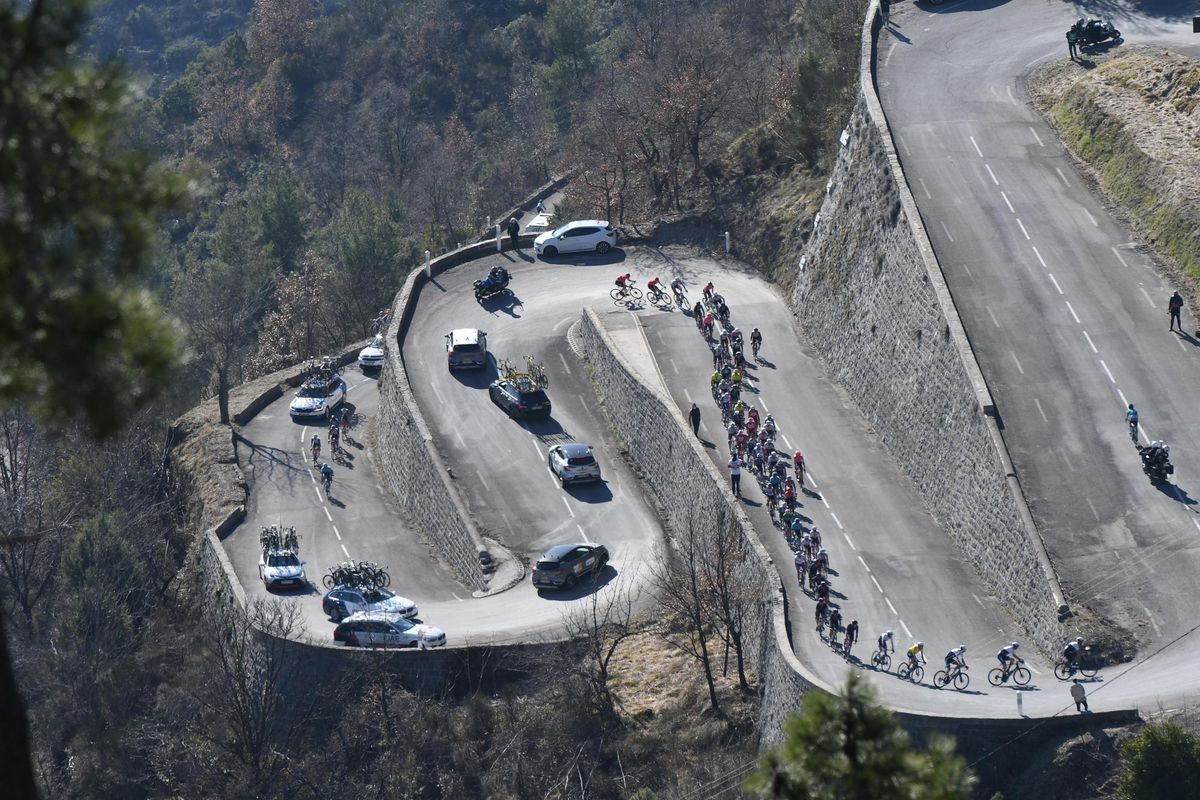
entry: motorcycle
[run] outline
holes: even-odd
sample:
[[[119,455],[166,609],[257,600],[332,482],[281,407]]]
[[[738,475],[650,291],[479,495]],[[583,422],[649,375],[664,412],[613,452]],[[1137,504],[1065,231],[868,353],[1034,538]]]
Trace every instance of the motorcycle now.
[[[1121,39],[1121,33],[1110,22],[1097,19],[1079,20],[1072,27],[1077,31],[1079,45],[1094,45],[1110,40],[1117,41]]]
[[[510,279],[510,275],[504,267],[496,266],[491,269],[487,276],[474,282],[473,287],[476,300],[481,301],[507,290]]]
[[[1174,465],[1169,462],[1169,446],[1156,442],[1148,446],[1138,448],[1144,473],[1148,476],[1153,484],[1165,483],[1174,472]]]

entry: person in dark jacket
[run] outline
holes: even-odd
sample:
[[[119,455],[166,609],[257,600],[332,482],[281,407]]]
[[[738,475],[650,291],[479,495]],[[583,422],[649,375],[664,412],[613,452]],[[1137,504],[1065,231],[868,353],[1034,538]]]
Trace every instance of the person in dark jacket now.
[[[701,419],[701,413],[696,403],[693,402],[689,415],[689,420],[695,436],[699,438],[698,430]]]
[[[520,250],[520,240],[519,242],[520,225],[515,217],[510,217],[510,218],[507,224],[507,233],[511,240],[513,248],[516,250]]]
[[[1176,290],[1169,299],[1168,308],[1170,319],[1170,323],[1169,330],[1174,330],[1176,325],[1179,325],[1180,332],[1182,332],[1182,328],[1180,316],[1183,305],[1183,298]]]

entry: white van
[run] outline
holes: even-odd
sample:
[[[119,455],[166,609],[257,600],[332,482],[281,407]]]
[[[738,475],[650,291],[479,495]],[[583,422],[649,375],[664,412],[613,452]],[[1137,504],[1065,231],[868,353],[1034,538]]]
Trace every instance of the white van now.
[[[477,329],[464,328],[451,331],[446,336],[447,363],[450,370],[458,368],[484,368],[487,364],[488,358],[486,333]]]

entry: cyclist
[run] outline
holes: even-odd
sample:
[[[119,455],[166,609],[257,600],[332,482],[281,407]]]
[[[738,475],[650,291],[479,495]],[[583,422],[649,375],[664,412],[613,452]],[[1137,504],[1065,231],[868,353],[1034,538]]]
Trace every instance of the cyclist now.
[[[1076,665],[1077,660],[1084,650],[1084,639],[1080,637],[1075,640],[1068,642],[1063,649],[1062,654],[1065,661],[1069,668],[1073,671]]]
[[[714,284],[710,281],[704,285],[702,292],[705,300],[710,300],[713,295],[715,291]]]
[[[966,644],[960,644],[959,647],[952,649],[946,653],[945,660],[945,664],[948,678],[953,678],[956,673],[967,666],[965,660]]]
[[[671,281],[670,286],[677,304],[684,307],[686,299],[684,295],[685,282],[681,276],[675,275]]]
[[[804,489],[804,478],[806,463],[803,455],[800,450],[796,450],[792,458],[795,475],[800,488]]]
[[[927,664],[924,653],[924,642],[918,641],[909,647],[906,652],[910,669],[917,666],[917,659],[919,655],[921,664]]]
[[[712,339],[713,330],[715,323],[715,316],[710,312],[703,317],[703,327],[705,334],[708,339]]]
[[[718,308],[725,303],[722,295],[714,291],[708,296],[710,307]]]
[[[765,421],[763,424],[763,429],[767,432],[769,436],[774,437],[777,432],[777,426],[772,414],[768,414]]]
[[[752,351],[754,356],[757,357],[760,348],[762,343],[762,334],[756,326],[751,332],[750,339]]]
[[[794,508],[797,498],[796,485],[793,479],[789,476],[783,481],[783,494],[784,500],[789,509]]]
[[[815,616],[816,628],[818,632],[823,632],[829,607],[827,599],[819,599],[816,605]]]
[[[663,294],[659,288],[660,279],[656,276],[648,281],[647,288],[648,293],[655,294]]]
[[[624,273],[617,278],[615,282],[616,286],[621,289],[623,294],[628,294],[628,290],[632,287],[635,282],[631,278],[630,273]]]
[[[748,410],[748,416],[753,419],[757,426],[760,422],[759,413],[756,408],[752,408]]]
[[[1013,641],[1011,644],[1001,649],[997,654],[997,658],[1000,663],[1002,670],[1002,682],[1006,681],[1014,663],[1018,665],[1022,664],[1023,660],[1015,653],[1019,647],[1019,643]]]
[[[895,649],[894,642],[894,631],[888,630],[878,636],[878,651],[882,653],[894,653]]]
[[[710,377],[710,385],[714,394],[716,394],[717,388],[722,378],[721,373],[719,369],[714,369],[714,371]]]
[[[698,300],[692,309],[693,313],[693,318],[698,322],[702,319],[704,315],[704,311],[703,306]]]
[[[321,442],[319,434],[314,433],[310,441],[310,445],[314,464],[316,464],[319,460],[321,448]]]
[[[852,646],[857,642],[859,633],[859,626],[858,621],[854,619],[846,626],[845,633],[843,650],[845,655],[849,657]]]
[[[842,619],[840,609],[834,608],[831,613],[829,622],[830,626],[830,645],[837,646],[837,639],[841,626]]]
[[[334,454],[338,453],[340,427],[339,424],[335,419],[330,425],[328,434],[330,443],[330,452]]]
[[[321,478],[326,494],[330,492],[333,480],[334,472],[333,468],[327,463],[322,463],[319,468],[322,478]]]
[[[807,571],[807,562],[802,551],[795,554],[794,562],[798,584],[802,590],[805,583],[804,576]]]
[[[735,367],[731,373],[731,380],[735,385],[739,385],[742,381],[742,374],[740,370]]]
[[[349,407],[344,406],[341,413],[341,424],[343,439],[348,439],[348,436],[351,425],[353,415]]]
[[[1125,415],[1129,428],[1131,437],[1135,443],[1138,439],[1138,434],[1139,416],[1138,412],[1132,403],[1129,403],[1127,411]]]
[[[729,331],[730,340],[733,345],[739,348],[743,346],[743,334],[736,326]]]

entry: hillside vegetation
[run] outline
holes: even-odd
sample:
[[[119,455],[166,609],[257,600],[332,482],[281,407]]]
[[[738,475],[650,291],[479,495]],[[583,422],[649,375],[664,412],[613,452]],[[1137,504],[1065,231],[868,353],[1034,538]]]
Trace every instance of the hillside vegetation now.
[[[1138,232],[1191,279],[1193,292],[1200,279],[1200,61],[1165,50],[1132,49],[1105,60],[1094,69],[1081,71],[1073,64],[1055,64],[1041,69],[1028,79],[1032,96],[1060,134],[1068,148],[1091,167],[1101,187],[1125,212]]]

